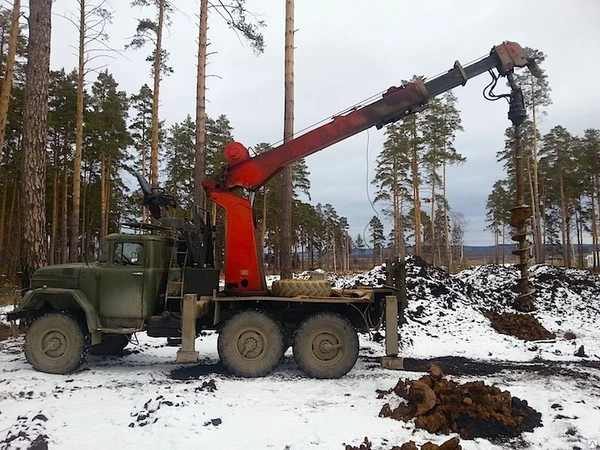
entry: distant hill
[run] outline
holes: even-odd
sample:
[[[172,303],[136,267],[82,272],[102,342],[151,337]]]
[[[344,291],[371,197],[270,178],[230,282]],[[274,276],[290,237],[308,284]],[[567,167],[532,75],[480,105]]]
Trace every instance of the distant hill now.
[[[489,259],[493,258],[495,250],[494,245],[488,246],[465,246],[464,249],[466,259]],[[361,250],[357,249],[353,249],[351,253],[351,257],[357,257],[364,258],[371,257],[374,251],[370,248],[366,248]],[[512,250],[516,248],[516,244],[507,244],[503,245],[499,245],[499,250],[500,254],[511,255]],[[592,252],[592,248],[591,244],[583,244],[583,250],[584,254],[588,254]],[[411,253],[413,249],[409,247],[407,252]],[[550,247],[547,251],[548,255],[550,255]]]

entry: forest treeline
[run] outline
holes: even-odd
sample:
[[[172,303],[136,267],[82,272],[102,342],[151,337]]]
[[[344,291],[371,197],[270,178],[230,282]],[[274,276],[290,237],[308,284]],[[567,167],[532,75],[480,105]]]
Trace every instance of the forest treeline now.
[[[0,163],[0,270],[10,275],[33,265],[22,242],[31,242],[29,221],[40,219],[41,261],[48,264],[93,260],[100,254],[106,235],[121,230],[121,223],[148,219],[141,206],[141,195],[132,175],[135,170],[176,197],[180,207],[173,214],[190,217],[195,204],[212,210],[216,225],[217,263],[223,262],[224,214],[206,200],[197,180],[205,174],[216,173],[225,162],[222,149],[235,138],[235,128],[226,115],[211,117],[205,114],[205,73],[198,72],[196,116],[187,115],[175,123],[167,123],[158,116],[160,80],[172,73],[168,53],[161,45],[163,28],[175,12],[166,0],[134,0],[132,4],[147,7],[155,18],[139,20],[135,35],[127,47],[133,50],[148,47],[153,85],[142,84],[137,92],[124,92],[108,69],[92,71],[89,44],[107,38],[103,27],[117,11],[106,11],[103,1],[78,0],[80,16],[72,21],[79,33],[79,67],[49,71],[47,118],[44,126],[43,173],[23,159],[27,122],[25,116],[28,87],[27,57],[33,47],[28,37],[36,35],[20,19],[16,36],[14,10],[0,9],[0,35],[3,108],[7,107]],[[320,266],[342,271],[353,268],[352,249],[373,248],[372,264],[392,255],[402,256],[409,251],[437,265],[461,265],[466,221],[460,212],[453,211],[447,197],[447,167],[466,161],[455,147],[456,134],[463,129],[456,97],[449,93],[432,101],[424,112],[409,116],[386,128],[386,141],[377,158],[374,205],[383,213],[374,215],[361,234],[350,236],[348,218],[340,216],[332,204],[310,204],[310,175],[304,160],[294,164],[292,214],[288,219],[279,214],[283,191],[281,174],[253,195],[259,236],[268,266],[275,271],[280,265],[282,221],[291,220],[294,269]],[[546,76],[539,80],[523,75],[519,80],[524,87],[531,118],[524,126],[527,165],[528,201],[533,207],[532,235],[535,258],[542,262],[548,254],[560,253],[568,265],[584,263],[581,250],[575,257],[573,251],[590,234],[597,251],[597,219],[600,208],[598,187],[599,131],[591,128],[578,138],[559,125],[541,137],[536,121],[550,103],[550,89]],[[497,153],[507,170],[507,178],[496,182],[487,202],[487,220],[497,244],[510,234],[510,212],[514,202],[514,159],[512,155],[512,129],[507,129],[505,149]],[[219,16],[250,42],[255,53],[265,50],[260,28],[265,24],[248,20],[241,0],[236,2],[240,9],[229,10]],[[199,67],[205,67],[207,56],[200,27],[198,59]],[[43,197],[39,209],[29,209],[27,195]],[[270,144],[262,142],[250,147],[256,153],[270,150]],[[544,53],[528,49],[542,64]],[[46,7],[50,9],[50,0],[35,0]],[[391,223],[391,232],[384,232],[384,222]]]

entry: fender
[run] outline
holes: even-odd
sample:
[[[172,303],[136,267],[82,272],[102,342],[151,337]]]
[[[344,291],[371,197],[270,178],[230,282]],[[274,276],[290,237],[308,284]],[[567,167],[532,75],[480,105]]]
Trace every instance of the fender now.
[[[19,318],[26,317],[32,312],[40,310],[44,304],[49,303],[53,310],[59,311],[73,309],[80,309],[84,312],[86,319],[87,327],[92,337],[92,344],[99,343],[101,339],[101,332],[96,331],[99,327],[98,315],[94,306],[80,289],[48,288],[39,288],[26,292],[19,306],[13,311],[7,314],[8,320],[15,320]]]

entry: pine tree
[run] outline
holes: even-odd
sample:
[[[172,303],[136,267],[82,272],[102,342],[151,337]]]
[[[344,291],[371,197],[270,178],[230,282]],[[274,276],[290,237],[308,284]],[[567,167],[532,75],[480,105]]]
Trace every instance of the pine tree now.
[[[158,168],[160,131],[159,108],[161,74],[168,75],[173,72],[172,67],[168,66],[167,62],[169,54],[162,46],[162,41],[164,26],[169,23],[169,16],[172,10],[171,4],[165,0],[133,0],[130,5],[144,7],[151,6],[155,6],[157,10],[157,16],[155,20],[149,19],[144,19],[138,20],[136,32],[131,42],[125,48],[141,49],[147,42],[152,42],[154,45],[152,52],[145,60],[152,63],[152,68],[151,73],[153,77],[152,117],[150,163],[150,179],[152,185],[158,185]]]
[[[445,224],[442,228],[448,228],[448,212],[446,196],[446,166],[454,164],[463,163],[466,159],[455,150],[454,143],[456,132],[462,130],[460,115],[456,105],[458,99],[451,93],[447,93],[441,98],[437,98],[431,101],[428,108],[425,112],[423,127],[423,143],[425,150],[423,156],[424,178],[431,190],[430,201],[431,205],[430,214],[431,256],[432,264],[441,263],[436,258],[439,254],[438,248],[443,244],[447,251],[449,242],[445,239],[440,240],[436,232],[436,212],[440,205]],[[438,189],[440,185],[443,195],[438,203]],[[445,263],[450,266],[450,260]],[[438,173],[442,168],[442,175]],[[447,233],[443,233],[446,238]]]
[[[573,199],[573,186],[574,152],[573,137],[563,126],[555,126],[543,138],[543,143],[540,153],[541,157],[540,162],[545,171],[543,175],[546,185],[546,196],[549,206],[557,206],[560,212],[563,259],[568,268],[572,266],[571,253],[571,222],[574,210]]]
[[[166,169],[167,179],[165,185],[167,191],[176,197],[178,202],[180,213],[185,212],[191,213],[193,204],[194,157],[195,151],[194,138],[195,140],[195,124],[190,115],[189,115],[180,123],[173,124],[169,129],[167,134],[165,155],[166,159]]]
[[[149,168],[149,154],[152,132],[152,100],[153,96],[150,87],[145,83],[138,93],[131,96],[130,101],[130,106],[135,110],[135,114],[129,127],[133,140],[133,144],[139,158],[136,158],[134,169],[140,171],[144,178],[148,179],[150,171]]]
[[[495,263],[500,264],[499,245],[499,237],[504,238],[504,230],[508,227],[510,222],[511,210],[513,206],[513,200],[509,189],[505,180],[499,180],[494,183],[491,194],[488,196],[486,204],[486,215],[487,229],[491,230],[494,234],[495,256]]]
[[[117,221],[121,214],[121,205],[115,203],[115,191],[122,192],[124,187],[119,176],[119,170],[124,167],[127,159],[126,149],[132,143],[127,124],[129,106],[127,95],[124,91],[119,91],[117,82],[107,70],[99,73],[97,80],[92,85],[90,103],[91,110],[86,125],[86,131],[89,135],[88,144],[93,155],[100,161],[100,190],[98,198],[101,199],[98,236],[98,246],[96,250],[102,246],[105,238],[111,228],[116,231]],[[91,234],[93,230],[87,230],[87,235]]]
[[[403,259],[405,255],[406,241],[404,233],[405,219],[404,206],[412,205],[412,198],[408,193],[411,186],[409,179],[410,167],[410,133],[406,126],[397,123],[390,125],[386,128],[386,140],[382,151],[377,159],[377,171],[372,183],[378,187],[374,201],[383,204],[383,212],[392,219],[394,253]]]
[[[598,235],[598,216],[600,212],[600,129],[586,129],[582,138],[578,149],[577,158],[578,173],[584,185],[584,189],[589,199],[588,206],[590,225],[590,232],[592,239],[593,268],[600,266],[599,250],[600,251]]]
[[[51,195],[48,201],[51,205],[50,234],[50,246],[49,259],[50,263],[66,262],[68,258],[68,246],[69,212],[63,203],[68,202],[67,197],[72,190],[67,181],[72,177],[71,163],[73,159],[72,150],[75,144],[77,113],[77,74],[74,70],[68,74],[63,70],[50,72],[48,127],[48,133],[49,147],[53,155],[47,159],[53,163],[48,166],[48,175],[52,182],[52,188]]]
[[[45,187],[46,183],[45,156],[47,137],[46,133],[48,102],[52,0],[30,0],[28,59],[26,73],[27,80],[23,116],[23,152],[21,170],[22,175],[21,190],[21,212],[22,234],[21,260],[23,275],[23,285],[27,286],[31,276],[36,269],[46,264],[47,260],[45,221]]]
[[[377,216],[373,216],[369,223],[370,242],[372,247],[373,253],[373,264],[376,265],[378,260],[380,264],[383,262],[383,249],[385,241],[385,238],[383,225],[380,220]]]
[[[67,18],[78,30],[78,57],[77,80],[77,116],[75,150],[73,161],[73,168],[71,230],[71,234],[69,255],[70,261],[74,262],[79,259],[80,236],[81,182],[81,167],[83,155],[84,127],[84,118],[85,110],[84,100],[85,94],[84,89],[86,73],[90,70],[89,62],[103,55],[96,53],[99,48],[89,48],[97,42],[104,41],[108,38],[104,31],[106,23],[111,21],[112,15],[107,9],[103,8],[104,2],[95,5],[92,0],[77,0],[79,12],[79,17],[75,19]],[[94,53],[91,57],[90,53]]]
[[[551,89],[549,83],[548,77],[542,66],[546,58],[544,53],[536,49],[525,47],[525,51],[529,57],[535,59],[538,66],[540,76],[535,77],[528,71],[517,72],[514,78],[523,91],[525,106],[529,113],[532,123],[532,129],[536,131],[533,135],[531,157],[532,165],[531,170],[532,174],[530,182],[533,211],[533,225],[536,263],[542,263],[544,260],[544,248],[542,240],[542,206],[540,196],[539,182],[538,155],[538,137],[537,124],[539,116],[545,115],[545,107],[549,106],[552,102],[550,96]]]

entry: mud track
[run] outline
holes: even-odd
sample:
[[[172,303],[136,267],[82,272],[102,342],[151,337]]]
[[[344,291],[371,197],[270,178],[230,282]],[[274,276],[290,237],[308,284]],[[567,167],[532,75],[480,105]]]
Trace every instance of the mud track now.
[[[445,374],[458,376],[467,375],[480,376],[491,375],[504,371],[533,373],[546,376],[561,376],[582,379],[597,379],[600,383],[600,360],[563,361],[541,360],[536,360],[528,362],[498,361],[487,361],[451,356],[426,359],[404,358],[404,371],[427,372],[430,364],[434,363],[441,367]],[[380,362],[378,357],[367,356],[360,359],[376,362]],[[598,370],[598,373],[591,373],[589,369]]]

